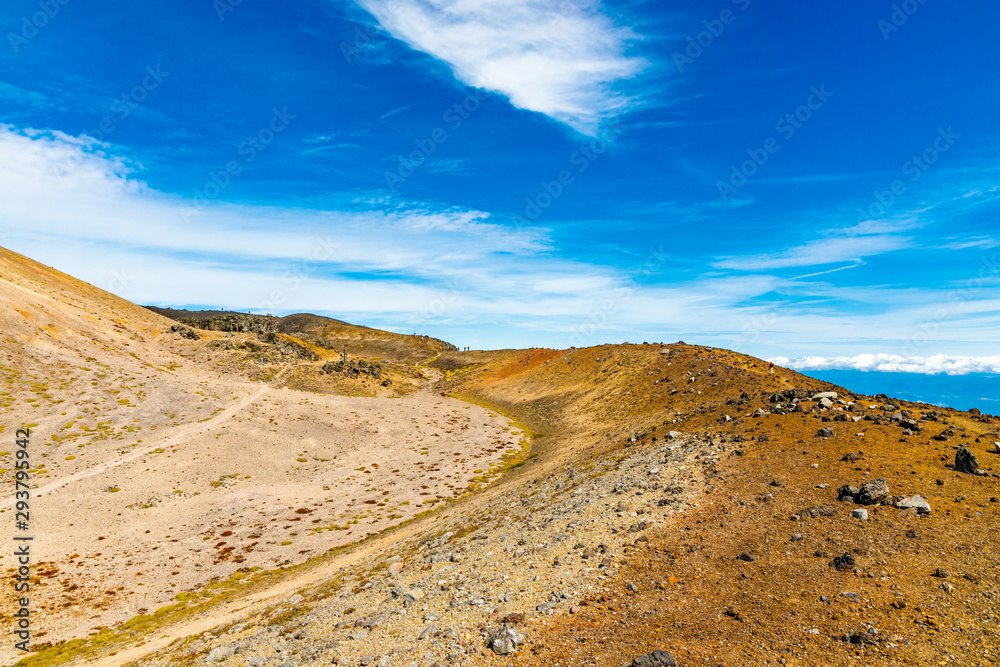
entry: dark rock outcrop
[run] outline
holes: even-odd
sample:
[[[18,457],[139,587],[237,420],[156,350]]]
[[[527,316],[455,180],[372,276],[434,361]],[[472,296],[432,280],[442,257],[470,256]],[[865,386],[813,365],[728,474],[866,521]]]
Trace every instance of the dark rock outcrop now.
[[[653,652],[637,657],[630,663],[626,663],[625,667],[676,667],[677,664],[671,653],[663,650],[655,650]]]

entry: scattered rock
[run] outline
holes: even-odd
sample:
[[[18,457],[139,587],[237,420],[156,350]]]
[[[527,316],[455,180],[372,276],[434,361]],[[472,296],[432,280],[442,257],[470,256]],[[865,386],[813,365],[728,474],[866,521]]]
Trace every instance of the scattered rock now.
[[[863,508],[857,508],[852,511],[852,516],[859,519],[863,521],[868,521],[868,511]]]
[[[848,553],[845,553],[841,556],[836,557],[831,561],[830,565],[836,569],[837,571],[846,572],[852,571],[856,563],[854,556]]]
[[[652,652],[635,658],[627,667],[676,667],[676,663],[671,653],[663,650],[656,650]]]
[[[200,339],[200,335],[191,328],[180,324],[175,324],[170,327],[170,331],[178,333],[181,337],[196,340]]]
[[[860,488],[845,483],[838,488],[838,500],[849,502],[853,502],[854,500],[861,492]]]
[[[748,553],[743,552],[736,558],[745,562],[753,562],[755,559],[755,557]]]
[[[825,427],[818,430],[816,436],[819,437],[824,437],[826,438],[834,436],[834,432],[829,427]]]
[[[976,475],[980,475],[979,465],[977,459],[971,451],[964,447],[960,447],[956,452],[955,463],[955,471]]]
[[[735,609],[729,608],[724,613],[724,615],[740,622],[746,622],[746,617],[741,613]]]
[[[889,488],[885,478],[879,478],[863,484],[857,497],[858,503],[864,505],[875,505],[890,499],[890,495]]]
[[[491,649],[496,655],[509,655],[515,653],[519,645],[524,642],[524,635],[514,628],[509,626],[505,626],[490,635],[487,642],[487,648]]]
[[[931,513],[931,508],[928,502],[919,495],[914,495],[904,498],[896,503],[896,507],[901,509],[914,508],[921,514],[927,514]]]
[[[844,635],[843,639],[849,643],[854,644],[876,644],[877,642],[875,635],[870,627],[870,629],[866,631],[857,631],[852,629],[848,634]]]
[[[822,517],[836,516],[836,511],[833,509],[824,505],[816,505],[805,510],[803,513],[813,518]]]

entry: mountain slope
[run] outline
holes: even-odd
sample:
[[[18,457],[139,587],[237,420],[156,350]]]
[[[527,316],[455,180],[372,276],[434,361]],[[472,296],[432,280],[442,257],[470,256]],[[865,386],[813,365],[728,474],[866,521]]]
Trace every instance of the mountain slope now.
[[[994,603],[1000,595],[1000,576],[990,557],[1000,546],[996,417],[862,395],[733,352],[684,344],[602,346],[588,349],[461,352],[308,315],[290,316],[277,335],[300,339],[327,359],[267,361],[271,385],[246,379],[260,353],[225,348],[234,341],[249,344],[258,334],[206,331],[187,339],[154,315],[118,316],[130,306],[21,260],[7,263],[1,284],[16,335],[4,340],[8,359],[21,354],[50,370],[57,350],[71,360],[98,350],[105,366],[57,367],[44,377],[68,379],[39,410],[24,390],[3,410],[5,424],[40,413],[38,450],[50,452],[37,483],[54,485],[39,510],[48,542],[71,549],[41,565],[39,624],[54,640],[83,636],[92,625],[108,625],[87,642],[54,645],[23,664],[258,665],[298,664],[620,665],[656,649],[669,650],[682,665],[995,663],[1000,640]],[[380,356],[425,387],[398,398],[346,397],[283,387],[289,377],[314,372],[337,353],[318,342],[356,340],[351,357]],[[883,479],[889,488],[880,505],[839,499],[838,487]],[[165,600],[167,590],[186,592],[159,615],[125,621],[139,600]],[[985,473],[979,476],[952,469],[959,447],[973,451]],[[930,501],[930,515],[894,505],[914,493]],[[517,651],[500,656],[492,640],[504,626]],[[68,323],[60,343],[46,339],[45,318]],[[83,420],[86,432],[64,442],[62,427],[65,419]],[[73,469],[94,476],[58,486]],[[531,437],[529,455],[518,447],[522,431]],[[145,498],[160,501],[142,510],[127,507]],[[50,415],[78,404],[83,414]],[[66,515],[63,508],[83,503],[85,511]],[[109,461],[121,475],[102,478]],[[439,510],[419,516],[414,503]],[[8,385],[24,384],[7,368]]]

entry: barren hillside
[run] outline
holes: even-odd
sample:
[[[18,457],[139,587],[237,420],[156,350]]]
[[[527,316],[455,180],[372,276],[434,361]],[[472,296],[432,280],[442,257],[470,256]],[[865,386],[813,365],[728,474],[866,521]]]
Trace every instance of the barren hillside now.
[[[97,314],[89,300],[114,299],[53,273],[14,293],[22,273],[44,271],[20,258],[0,286],[27,304],[9,320],[27,336],[8,338],[9,354],[33,361],[7,370],[13,390],[2,420],[9,428],[38,413],[34,448],[51,451],[37,484],[63,482],[71,471],[92,475],[84,494],[69,484],[51,490],[37,511],[59,519],[52,538],[77,540],[38,586],[47,604],[36,625],[64,628],[54,638],[85,637],[90,626],[105,626],[83,642],[55,643],[22,664],[247,665],[631,665],[709,665],[996,664],[1000,490],[1000,421],[990,416],[852,393],[744,355],[681,343],[605,346],[583,349],[462,352],[311,316],[286,317],[269,344],[258,333],[170,330],[174,323],[118,301]],[[64,372],[35,370],[36,380],[73,376],[38,409],[16,374],[51,366],[37,322],[46,312],[84,332],[67,347]],[[64,443],[56,429],[77,413],[101,423],[143,426],[142,432],[112,430],[122,452],[159,448],[127,462],[89,434]],[[172,606],[131,619],[140,595],[133,586],[90,586],[85,596],[68,587],[120,576],[157,590]],[[114,383],[72,365],[96,345]],[[129,307],[137,314],[119,323],[130,336],[116,343],[100,320]],[[393,383],[384,387],[359,370],[377,362]],[[137,510],[132,505],[150,489],[160,489],[160,504]],[[352,366],[329,367],[352,336]],[[149,386],[117,398],[143,367]],[[53,417],[57,400],[93,408]],[[60,625],[59,603],[87,622]],[[88,462],[66,461],[67,447],[81,445]],[[98,467],[109,461],[121,471],[114,480]],[[54,295],[64,283],[80,303]],[[969,451],[981,470],[962,469]],[[415,502],[435,511],[417,515]],[[101,490],[121,478],[117,492]],[[84,514],[64,508],[85,503]]]

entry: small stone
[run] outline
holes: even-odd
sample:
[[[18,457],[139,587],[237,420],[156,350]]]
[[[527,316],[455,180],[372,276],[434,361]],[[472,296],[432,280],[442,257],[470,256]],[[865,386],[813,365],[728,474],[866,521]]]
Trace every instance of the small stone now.
[[[830,565],[838,571],[845,572],[853,570],[856,562],[854,556],[848,553],[846,553],[841,556],[836,557],[831,561]]]
[[[496,655],[507,655],[515,653],[519,645],[524,642],[525,636],[512,627],[506,626],[491,634],[487,642],[487,647],[493,651]]]
[[[296,604],[300,602],[304,599],[302,595],[298,594],[294,594],[289,600],[289,603],[294,604]]]
[[[401,571],[404,567],[404,563],[396,561],[389,565],[388,569],[389,575],[394,575]]]
[[[857,498],[859,503],[863,505],[873,505],[878,504],[890,498],[890,492],[885,478],[878,478],[878,479],[865,483],[861,488]]]
[[[804,539],[804,535],[801,533],[792,534],[791,541],[794,542],[800,541]]]
[[[744,552],[739,555],[736,559],[746,562],[753,562],[755,559],[755,557],[748,553]]]
[[[907,530],[906,535],[909,538],[917,538],[918,535],[916,530],[911,528],[911,529]]]
[[[930,514],[932,510],[928,502],[919,495],[913,495],[897,502],[895,507],[902,509],[912,508],[917,510],[918,513],[923,514]]]
[[[639,591],[638,587],[634,584],[635,583],[630,582],[626,585],[627,590],[634,593]]]
[[[938,578],[947,578],[949,573],[943,568],[938,567],[932,575]]]
[[[868,521],[868,511],[863,508],[857,508],[852,511],[852,516],[863,521]]]
[[[818,430],[816,436],[819,437],[829,438],[834,436],[834,432],[829,427],[825,427]]]

